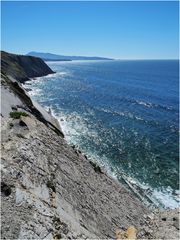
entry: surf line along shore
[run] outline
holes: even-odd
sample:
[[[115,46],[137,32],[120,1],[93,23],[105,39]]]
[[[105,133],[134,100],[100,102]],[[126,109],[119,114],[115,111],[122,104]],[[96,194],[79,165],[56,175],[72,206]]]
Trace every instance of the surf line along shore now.
[[[103,170],[91,162],[76,149],[67,144],[61,129],[54,118],[38,104],[30,98],[28,94],[22,86],[21,83],[34,77],[51,73],[53,72],[41,59],[32,57],[15,55],[1,52],[2,62],[1,84],[2,104],[1,114],[2,160],[1,191],[2,199],[2,239],[27,239],[32,238],[45,239],[53,239],[68,238],[72,239],[85,238],[128,238],[129,229],[134,229],[135,234],[133,238],[142,239],[160,238],[169,239],[177,238],[179,233],[178,222],[178,210],[173,210],[159,211],[158,209],[154,212],[143,204],[125,186],[111,178]],[[29,60],[32,64],[27,64]],[[13,214],[14,218],[10,218]]]

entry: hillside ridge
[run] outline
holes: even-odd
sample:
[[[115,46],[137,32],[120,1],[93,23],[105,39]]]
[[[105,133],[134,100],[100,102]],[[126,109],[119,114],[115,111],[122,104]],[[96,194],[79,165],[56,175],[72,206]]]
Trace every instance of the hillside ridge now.
[[[112,58],[98,57],[94,56],[90,57],[86,56],[68,56],[55,54],[49,53],[35,52],[33,51],[26,54],[29,56],[33,56],[42,58],[43,60],[54,61],[54,60],[56,61],[60,60],[58,61],[64,61],[62,60],[66,61],[79,60],[113,60]]]

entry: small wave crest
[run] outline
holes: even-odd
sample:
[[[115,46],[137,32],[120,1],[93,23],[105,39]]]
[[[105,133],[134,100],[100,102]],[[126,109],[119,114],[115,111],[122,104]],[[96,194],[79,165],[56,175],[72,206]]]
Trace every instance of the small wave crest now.
[[[109,109],[101,108],[96,108],[96,110],[100,111],[114,115],[116,115],[128,118],[137,120],[141,121],[145,121],[142,117],[134,115],[133,114],[129,112],[115,111]]]
[[[167,106],[153,103],[141,101],[139,100],[132,100],[132,103],[139,105],[141,105],[147,108],[162,109],[170,111],[175,111],[175,109],[171,106]]]

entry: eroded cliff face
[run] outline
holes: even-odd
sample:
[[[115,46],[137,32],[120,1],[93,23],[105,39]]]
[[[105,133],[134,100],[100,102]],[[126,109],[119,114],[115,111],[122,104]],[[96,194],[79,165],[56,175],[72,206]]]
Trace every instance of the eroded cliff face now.
[[[159,237],[166,239],[178,239],[178,215],[177,211],[173,211],[155,214],[144,206],[134,195],[121,184],[108,176],[104,170],[98,172],[96,167],[90,163],[88,159],[72,146],[69,146],[57,129],[48,119],[48,116],[35,106],[21,85],[17,84],[16,80],[8,76],[4,73],[2,76],[2,92],[5,99],[2,99],[1,126],[1,199],[2,239],[59,239],[63,238],[74,239],[86,238],[95,239],[99,239],[118,238],[117,231],[123,238],[127,238],[126,229],[130,226],[134,226],[137,232],[138,239],[149,239]],[[8,98],[8,104],[4,101]],[[26,113],[22,115],[16,113]],[[13,114],[9,115],[12,110]]]

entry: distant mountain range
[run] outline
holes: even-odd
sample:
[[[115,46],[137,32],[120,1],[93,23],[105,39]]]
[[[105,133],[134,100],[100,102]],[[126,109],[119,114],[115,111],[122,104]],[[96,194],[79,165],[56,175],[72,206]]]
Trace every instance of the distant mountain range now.
[[[108,58],[98,57],[94,57],[78,56],[68,56],[60,55],[49,53],[33,52],[33,51],[28,53],[25,55],[31,56],[38,57],[46,61],[63,61],[80,60],[112,60],[114,59]]]

